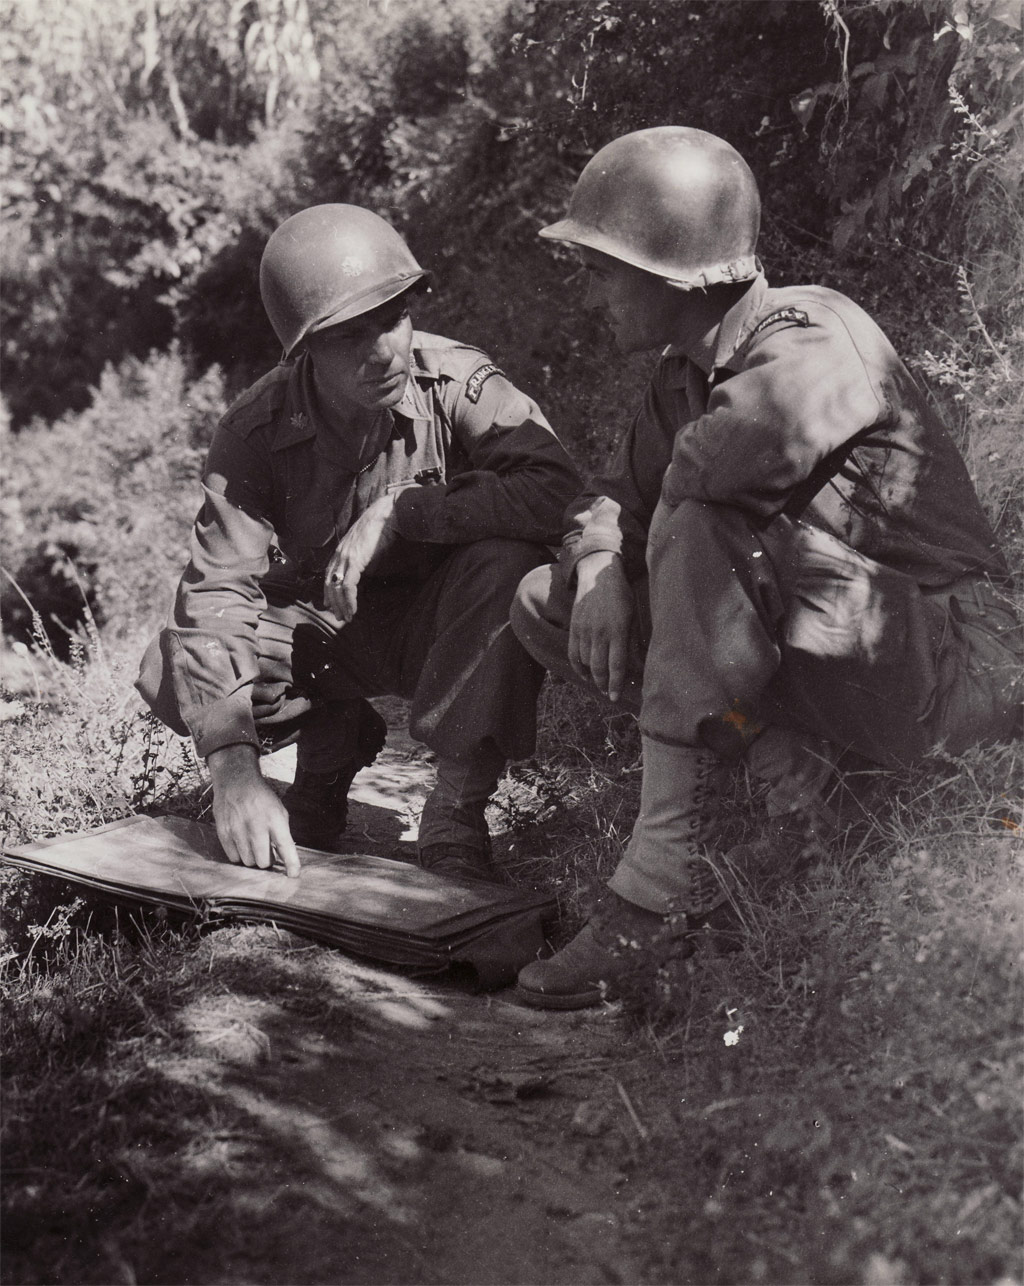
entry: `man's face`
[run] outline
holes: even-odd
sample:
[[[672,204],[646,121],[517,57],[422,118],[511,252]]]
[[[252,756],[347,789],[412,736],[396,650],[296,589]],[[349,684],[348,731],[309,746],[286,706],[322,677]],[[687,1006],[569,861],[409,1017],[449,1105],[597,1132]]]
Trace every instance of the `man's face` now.
[[[410,376],[413,329],[406,297],[401,297],[364,314],[311,335],[306,343],[313,363],[317,395],[338,413],[356,407],[369,410],[391,408],[401,400]]]
[[[604,313],[621,351],[631,353],[663,347],[673,342],[676,323],[685,300],[682,294],[654,275],[595,250],[583,247],[578,251],[587,277],[587,292],[583,306]]]

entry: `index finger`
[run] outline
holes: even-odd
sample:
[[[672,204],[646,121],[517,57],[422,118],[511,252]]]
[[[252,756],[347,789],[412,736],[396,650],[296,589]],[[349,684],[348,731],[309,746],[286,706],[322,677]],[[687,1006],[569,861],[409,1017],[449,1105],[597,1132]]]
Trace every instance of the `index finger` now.
[[[608,655],[607,695],[612,702],[617,702],[622,692],[626,673],[627,651],[627,641],[622,635],[617,635],[609,642]]]
[[[301,864],[294,841],[287,824],[275,822],[271,827],[271,844],[273,850],[284,865],[285,874],[290,878],[297,878],[300,872]]]

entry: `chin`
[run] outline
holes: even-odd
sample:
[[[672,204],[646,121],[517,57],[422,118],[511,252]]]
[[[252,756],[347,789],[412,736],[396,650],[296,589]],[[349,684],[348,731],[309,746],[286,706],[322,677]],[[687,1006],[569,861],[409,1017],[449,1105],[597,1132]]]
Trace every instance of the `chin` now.
[[[367,409],[391,409],[401,401],[404,395],[407,381],[403,381],[397,385],[396,389],[369,396],[364,403]]]

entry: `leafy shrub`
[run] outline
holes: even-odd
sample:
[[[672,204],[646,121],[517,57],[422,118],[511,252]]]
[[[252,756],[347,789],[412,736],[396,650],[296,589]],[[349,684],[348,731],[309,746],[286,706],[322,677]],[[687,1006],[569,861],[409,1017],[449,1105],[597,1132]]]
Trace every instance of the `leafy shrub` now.
[[[178,350],[141,362],[134,358],[104,373],[90,407],[49,427],[38,422],[9,440],[6,452],[11,476],[3,510],[5,559],[21,594],[6,580],[1,593],[10,636],[31,641],[33,606],[58,650],[67,653],[68,633],[82,619],[85,603],[91,607],[97,623],[123,635],[165,611],[184,559],[189,528],[198,504],[197,479],[214,424],[224,406],[222,379],[215,367],[199,380],[190,380]]]

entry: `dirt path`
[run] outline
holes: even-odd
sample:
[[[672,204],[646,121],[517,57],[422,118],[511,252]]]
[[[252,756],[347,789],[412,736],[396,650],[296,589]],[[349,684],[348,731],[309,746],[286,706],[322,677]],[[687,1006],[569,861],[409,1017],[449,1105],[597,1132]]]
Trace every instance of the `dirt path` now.
[[[480,997],[368,967],[292,938],[285,954],[290,980],[282,984],[280,947],[265,930],[234,931],[212,948],[211,967],[236,983],[211,992],[187,1015],[197,1053],[177,1074],[204,1083],[253,1125],[208,1144],[208,1161],[243,1176],[252,1213],[263,1231],[250,1247],[236,1246],[229,1280],[349,1283],[583,1284],[641,1280],[627,1247],[628,1170],[643,1129],[626,1084],[625,1028],[613,1009],[550,1016],[518,1006],[511,991]],[[377,765],[361,774],[353,791],[349,834],[362,851],[393,851],[415,839],[414,819],[431,774],[423,751],[396,727]],[[290,766],[285,755],[269,763],[270,774],[287,778]],[[274,979],[262,980],[272,954]]]

